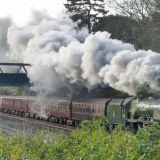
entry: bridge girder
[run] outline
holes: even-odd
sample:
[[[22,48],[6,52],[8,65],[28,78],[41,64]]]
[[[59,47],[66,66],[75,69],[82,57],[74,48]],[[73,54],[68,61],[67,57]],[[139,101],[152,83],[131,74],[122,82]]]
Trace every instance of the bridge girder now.
[[[0,63],[0,86],[4,86],[2,87],[9,86],[17,86],[21,87],[26,86],[30,86],[30,81],[27,75],[28,73],[27,69],[25,68],[32,65],[24,63]],[[1,68],[3,67],[17,67],[17,71],[14,73],[12,73],[4,72],[5,71]],[[24,70],[23,71],[23,72],[20,71]]]

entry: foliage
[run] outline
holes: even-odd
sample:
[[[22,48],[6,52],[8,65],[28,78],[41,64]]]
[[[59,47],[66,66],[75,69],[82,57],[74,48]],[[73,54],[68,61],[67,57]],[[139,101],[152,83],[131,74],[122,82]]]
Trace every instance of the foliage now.
[[[98,23],[102,16],[106,15],[109,12],[105,10],[105,5],[104,0],[67,0],[67,2],[68,3],[64,4],[66,8],[68,13],[73,21],[78,23],[78,25],[80,28],[86,26],[88,27],[89,32],[93,31],[93,28],[94,24]]]
[[[0,95],[22,95],[24,92],[25,91],[24,88],[16,87],[1,87],[0,90]]]
[[[127,38],[128,39],[130,38],[134,40],[135,41],[127,41],[133,43],[137,49],[151,49],[158,52],[160,51],[160,48],[158,44],[160,43],[160,39],[159,37],[160,29],[159,31],[160,25],[159,21],[160,19],[160,1],[158,0],[121,0],[123,1],[115,0],[107,0],[107,5],[115,12],[122,16],[124,16],[129,19],[126,21],[128,22],[131,20],[135,22],[133,26],[133,27],[130,28],[131,30],[132,35],[128,35]],[[126,23],[124,23],[124,24],[127,28]],[[123,41],[123,37],[122,35],[122,39]],[[118,31],[121,32],[121,30]]]
[[[126,17],[131,17],[132,19],[141,20],[144,22],[150,18],[150,12],[152,11],[153,7],[153,2],[156,0],[120,0],[122,1],[116,0],[109,0],[107,1],[109,6],[113,8],[118,12],[123,15],[128,16]]]
[[[136,31],[138,26],[136,21],[132,19],[122,15],[109,15],[107,16],[102,18],[95,28],[98,31],[109,31],[107,32],[111,33],[111,38],[122,40],[122,41],[127,42],[134,44],[136,43],[137,35]]]
[[[147,50],[150,49],[157,52],[160,52],[160,23],[159,24],[160,18],[160,0],[120,0],[122,1],[116,0],[105,0],[107,1],[101,0],[66,0],[65,6],[67,10],[68,15],[70,16],[73,21],[77,23],[79,28],[86,26],[90,32],[103,31],[107,31],[111,33],[111,37],[117,39],[134,44],[136,49],[143,49]],[[108,11],[106,11],[105,6],[107,6]]]
[[[151,96],[152,94],[153,93],[149,93],[148,90],[148,86],[143,86],[145,87],[137,88],[137,94],[136,92],[137,97],[141,98],[145,98]]]
[[[77,129],[68,137],[63,135],[62,140],[57,140],[50,135],[45,134],[41,134],[37,136],[31,137],[18,136],[12,137],[7,137],[2,134],[0,136],[0,159],[11,160],[20,160],[24,159],[31,160],[81,160],[100,160],[98,159],[105,160],[152,160],[156,160],[160,159],[160,126],[156,124],[145,128],[141,129],[136,135],[131,133],[124,130],[122,126],[118,126],[112,133],[108,133],[105,128],[105,120],[97,118],[93,121],[85,121],[81,123],[81,127]]]
[[[146,108],[144,111],[143,109],[143,111],[138,108],[135,110],[134,117],[136,119],[142,118],[140,119],[144,118],[142,119],[148,119],[149,117],[149,119],[153,117],[153,113],[154,113],[153,109]]]

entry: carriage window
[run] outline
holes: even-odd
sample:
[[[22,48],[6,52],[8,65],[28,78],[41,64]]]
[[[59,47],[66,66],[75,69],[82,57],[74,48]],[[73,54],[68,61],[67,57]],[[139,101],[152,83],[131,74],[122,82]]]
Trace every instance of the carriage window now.
[[[62,106],[62,104],[59,104],[58,110],[61,110]]]
[[[80,108],[81,109],[82,108],[78,107],[77,108],[77,112],[81,112]]]
[[[64,104],[64,106],[63,110],[66,111],[67,111],[67,104]]]
[[[79,112],[79,107],[78,106],[75,108],[76,112]]]
[[[66,104],[63,104],[63,110],[66,111]]]
[[[88,107],[90,106],[86,107],[86,112],[89,113],[90,111],[90,107]]]
[[[92,111],[94,114],[95,109],[93,105]]]

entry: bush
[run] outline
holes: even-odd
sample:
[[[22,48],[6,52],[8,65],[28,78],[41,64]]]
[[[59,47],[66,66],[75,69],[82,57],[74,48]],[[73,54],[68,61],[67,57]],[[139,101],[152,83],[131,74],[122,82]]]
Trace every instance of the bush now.
[[[13,137],[5,137],[2,133],[0,136],[0,159],[9,160],[20,160],[24,159],[31,160],[107,160],[160,160],[160,126],[157,124],[152,125],[142,129],[136,134],[131,133],[124,130],[123,126],[119,126],[111,133],[107,132],[105,128],[105,120],[97,118],[93,121],[85,121],[81,123],[81,127],[76,129],[70,136],[61,135],[59,140],[52,135],[46,134],[42,134],[32,137],[17,136]]]

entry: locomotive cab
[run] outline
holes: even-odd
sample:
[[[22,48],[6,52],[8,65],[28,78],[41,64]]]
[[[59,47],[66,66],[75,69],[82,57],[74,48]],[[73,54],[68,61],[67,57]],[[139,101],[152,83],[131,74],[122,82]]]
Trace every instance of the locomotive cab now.
[[[123,104],[124,100],[122,99],[112,99],[112,101],[108,104],[107,111],[107,116],[109,124],[115,125],[120,124],[124,124],[125,122],[125,112]]]
[[[107,109],[107,113],[108,123],[109,123],[111,128],[115,128],[114,127],[119,124],[124,124],[122,125],[127,126],[128,124],[128,119],[130,119],[131,115],[130,109],[131,107],[131,103],[133,99],[132,96],[131,98],[121,99],[112,99],[112,100],[108,105]]]

